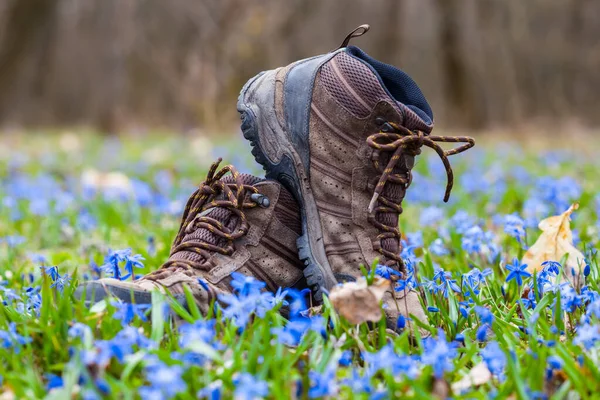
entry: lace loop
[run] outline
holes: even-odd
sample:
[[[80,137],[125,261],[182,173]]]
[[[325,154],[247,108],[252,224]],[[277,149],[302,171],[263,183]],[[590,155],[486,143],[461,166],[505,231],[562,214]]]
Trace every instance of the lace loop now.
[[[197,269],[206,270],[210,268],[208,260],[212,254],[217,253],[230,256],[235,250],[232,242],[248,233],[249,227],[246,216],[243,210],[258,206],[257,202],[253,201],[244,202],[247,193],[254,194],[258,193],[258,189],[251,185],[244,184],[237,169],[231,165],[227,165],[217,171],[222,159],[220,158],[210,166],[206,179],[192,195],[186,205],[179,230],[170,251],[170,257],[181,251],[191,252],[201,256],[203,260],[195,261],[186,259],[168,260],[159,271],[169,268]],[[198,239],[183,240],[186,235],[199,229],[206,229],[216,236],[226,241],[225,245],[217,245]],[[220,221],[210,216],[210,210],[218,207],[226,209],[238,218],[235,227],[230,229]],[[226,173],[231,173],[234,182],[226,183],[221,180]],[[223,199],[214,199],[221,194]]]
[[[401,202],[394,202],[382,195],[384,189],[387,183],[402,184],[406,190],[412,181],[411,165],[405,165],[405,173],[393,173],[400,159],[420,154],[422,146],[432,148],[441,158],[447,174],[447,183],[444,198],[444,202],[448,201],[453,185],[453,172],[448,159],[449,156],[463,152],[474,146],[474,139],[464,136],[431,136],[419,131],[412,131],[395,123],[380,121],[381,131],[371,135],[367,139],[367,144],[375,150],[372,156],[372,161],[377,171],[381,173],[368,207],[369,221],[382,233],[377,237],[380,241],[389,238],[400,240],[401,236],[398,226],[391,226],[378,222],[373,213],[402,213]],[[403,264],[400,256],[380,245],[375,249],[388,259],[388,265],[397,263]],[[458,147],[445,151],[436,142],[457,143],[466,143]],[[392,153],[385,167],[380,164],[381,152]]]

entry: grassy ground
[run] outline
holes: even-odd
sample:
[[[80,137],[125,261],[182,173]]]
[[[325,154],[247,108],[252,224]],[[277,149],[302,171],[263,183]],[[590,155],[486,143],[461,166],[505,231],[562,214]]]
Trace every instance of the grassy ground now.
[[[461,398],[593,398],[600,391],[598,271],[594,249],[598,241],[600,163],[587,143],[584,155],[562,148],[542,152],[521,148],[516,142],[492,141],[451,159],[457,179],[450,203],[442,204],[445,176],[441,162],[426,150],[419,160],[400,223],[409,243],[403,256],[420,271],[415,277],[424,296],[434,338],[410,340],[408,329],[395,334],[380,323],[371,331],[365,326],[350,326],[325,304],[320,315],[309,320],[297,315],[290,325],[276,312],[282,302],[270,301],[259,317],[237,314],[237,320],[223,318],[224,309],[204,320],[194,309],[188,313],[157,294],[150,309],[100,303],[90,309],[73,299],[72,293],[78,281],[95,278],[110,250],[131,249],[131,255],[142,254],[144,267],[133,272],[141,275],[158,267],[166,259],[183,204],[218,155],[242,170],[259,173],[239,141],[210,142],[201,138],[163,137],[120,139],[63,134],[0,137],[0,294],[5,305],[0,309],[0,398],[153,398],[318,398],[427,398],[431,396]],[[508,265],[521,256],[540,234],[536,224],[543,218],[563,212],[574,201],[581,202],[572,222],[576,247],[587,255],[587,285],[575,288],[551,283],[550,274],[508,281]],[[175,327],[166,316],[169,308],[188,322]],[[456,385],[469,372],[482,379],[478,384]],[[288,296],[293,312],[303,307]],[[105,176],[105,172],[120,171],[120,175]]]

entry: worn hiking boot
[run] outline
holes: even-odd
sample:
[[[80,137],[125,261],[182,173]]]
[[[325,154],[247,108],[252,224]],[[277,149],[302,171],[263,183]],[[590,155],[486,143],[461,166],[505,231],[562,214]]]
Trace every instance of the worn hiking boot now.
[[[210,169],[207,178],[190,198],[186,206],[179,231],[173,243],[168,261],[159,269],[135,281],[122,281],[110,278],[89,282],[77,288],[76,297],[84,297],[91,303],[112,295],[126,302],[151,303],[151,290],[157,289],[170,292],[180,303],[185,304],[184,284],[189,287],[201,312],[206,313],[212,301],[217,299],[218,294],[231,293],[230,276],[234,271],[251,276],[266,283],[266,288],[274,292],[280,287],[304,288],[303,264],[297,257],[296,241],[301,231],[299,209],[292,195],[278,182],[240,173],[230,164],[217,172],[219,160]]]
[[[355,278],[360,275],[359,264],[371,265],[375,259],[401,273],[407,272],[400,256],[401,248],[398,221],[405,192],[411,182],[411,172],[415,158],[424,146],[432,148],[442,158],[448,175],[447,200],[452,186],[452,175],[447,156],[461,152],[473,146],[472,138],[432,136],[433,120],[432,111],[420,89],[407,74],[392,66],[373,59],[357,47],[347,46],[350,38],[362,35],[369,26],[361,26],[347,36],[340,48],[330,53],[298,61],[288,66],[260,73],[245,84],[238,100],[238,110],[241,114],[243,134],[251,143],[256,160],[266,169],[267,177],[281,181],[294,195],[301,207],[302,235],[298,240],[299,255],[305,264],[305,276],[317,299],[340,280]],[[411,290],[395,293],[401,304],[390,297],[386,303],[392,325],[399,314],[414,314],[425,319],[417,294]],[[436,142],[466,142],[462,146],[445,152]]]

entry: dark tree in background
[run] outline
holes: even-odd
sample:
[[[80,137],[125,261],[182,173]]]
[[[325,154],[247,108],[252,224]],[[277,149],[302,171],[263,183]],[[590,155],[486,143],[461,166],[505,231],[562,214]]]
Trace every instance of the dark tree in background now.
[[[298,59],[334,50],[348,31],[365,22],[371,25],[370,33],[353,41],[375,57],[403,68],[417,81],[432,104],[439,127],[476,129],[539,122],[550,124],[576,122],[594,127],[600,120],[597,109],[600,80],[600,2],[596,0],[169,0],[4,0],[0,2],[0,127],[91,125],[107,133],[134,126],[185,129],[192,127],[231,130],[237,118],[235,107],[237,93],[246,80],[262,70],[277,67]]]

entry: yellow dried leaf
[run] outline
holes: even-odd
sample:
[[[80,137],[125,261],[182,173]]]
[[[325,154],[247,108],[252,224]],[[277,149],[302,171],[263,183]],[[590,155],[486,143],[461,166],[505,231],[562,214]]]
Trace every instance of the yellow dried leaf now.
[[[527,271],[531,273],[535,271],[541,271],[543,268],[541,264],[545,261],[556,261],[560,262],[564,256],[568,254],[565,265],[563,265],[566,274],[565,279],[578,279],[579,276],[585,265],[584,256],[573,244],[572,233],[570,229],[570,214],[579,207],[578,203],[574,203],[563,213],[559,215],[547,218],[541,221],[538,226],[542,231],[542,233],[533,246],[531,246],[524,256],[522,262],[523,264],[527,264]],[[576,271],[574,275],[572,271]]]
[[[390,288],[390,281],[382,278],[376,277],[372,285],[368,286],[365,278],[361,278],[354,282],[347,282],[341,285],[335,286],[331,291],[329,297],[333,306],[338,313],[353,324],[359,324],[367,321],[376,322],[380,320],[382,316],[382,311],[380,305],[381,300],[384,294]]]

